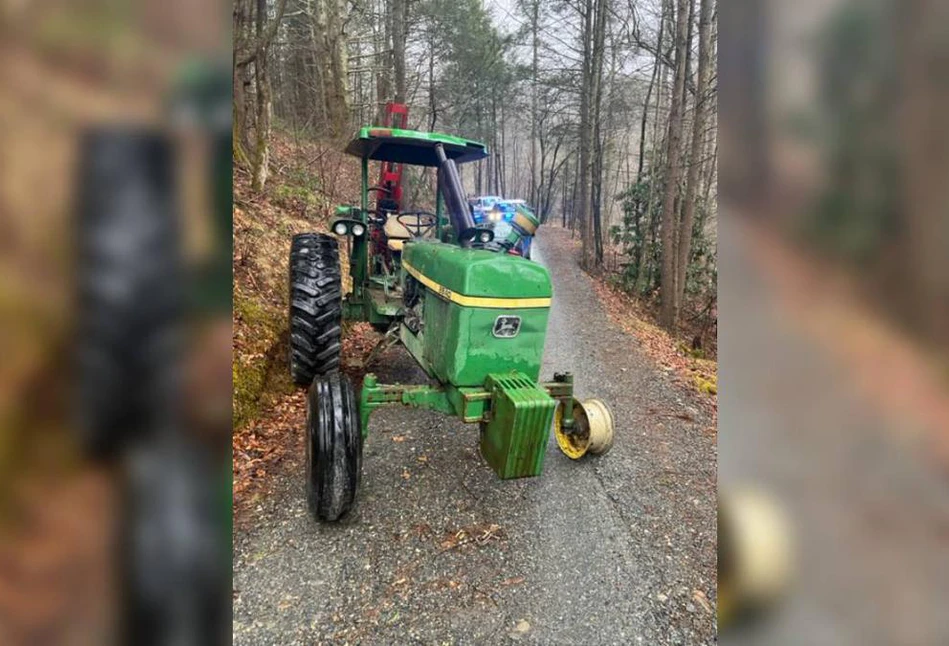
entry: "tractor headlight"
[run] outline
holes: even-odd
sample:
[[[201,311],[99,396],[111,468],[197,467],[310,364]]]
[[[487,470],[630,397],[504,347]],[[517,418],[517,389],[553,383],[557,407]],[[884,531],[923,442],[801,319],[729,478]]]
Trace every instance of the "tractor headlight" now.
[[[481,231],[479,234],[479,240],[482,244],[486,244],[492,241],[493,237],[492,233],[489,231]]]
[[[347,226],[345,222],[337,222],[333,227],[333,231],[338,235],[346,235],[347,231]]]
[[[360,223],[357,223],[352,226],[352,234],[355,236],[361,236],[365,233],[365,229],[364,225]]]

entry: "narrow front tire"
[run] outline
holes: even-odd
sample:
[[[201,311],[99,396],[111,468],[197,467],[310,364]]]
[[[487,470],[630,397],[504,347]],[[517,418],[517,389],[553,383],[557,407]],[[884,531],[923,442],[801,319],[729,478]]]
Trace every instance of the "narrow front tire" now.
[[[313,379],[309,390],[307,404],[306,471],[306,493],[309,510],[318,521],[335,522],[347,514],[353,506],[361,472],[362,452],[362,438],[359,415],[352,387],[347,378],[337,373]]]

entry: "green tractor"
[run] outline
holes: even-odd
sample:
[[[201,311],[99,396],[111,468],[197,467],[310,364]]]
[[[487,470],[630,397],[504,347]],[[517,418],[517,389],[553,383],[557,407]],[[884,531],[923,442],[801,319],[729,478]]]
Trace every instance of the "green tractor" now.
[[[480,454],[502,480],[541,474],[551,426],[562,451],[572,459],[608,451],[613,439],[613,416],[600,400],[574,398],[572,374],[558,372],[549,383],[538,380],[553,289],[547,268],[493,245],[493,230],[474,223],[456,165],[485,158],[488,152],[483,144],[444,134],[385,127],[365,127],[345,150],[360,159],[362,171],[361,206],[339,208],[329,228],[349,244],[352,292],[342,295],[338,240],[331,235],[307,233],[294,236],[290,256],[290,366],[295,382],[309,387],[307,404],[306,487],[309,509],[319,521],[336,521],[352,507],[360,475],[362,450],[372,412],[381,406],[402,405],[438,411],[480,426]],[[366,374],[358,395],[338,368],[342,319],[370,322],[392,343],[401,343],[431,379],[430,385],[381,384],[374,374]],[[437,168],[436,211],[401,210],[401,170],[405,164]],[[369,186],[370,161],[381,161],[380,184]]]

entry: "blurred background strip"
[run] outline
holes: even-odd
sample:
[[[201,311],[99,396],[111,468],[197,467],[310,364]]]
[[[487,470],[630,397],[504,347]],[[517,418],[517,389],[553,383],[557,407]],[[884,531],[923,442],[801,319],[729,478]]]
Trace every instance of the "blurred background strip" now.
[[[769,498],[785,517],[794,558],[785,595],[770,610],[720,627],[722,644],[940,644],[949,642],[949,619],[944,607],[949,588],[949,265],[949,68],[949,7],[941,2],[878,0],[810,0],[792,3],[763,0],[723,4],[721,18],[721,185],[720,274],[722,386],[720,446],[720,504],[728,492],[752,488]],[[720,585],[724,585],[722,523],[720,514]]]
[[[0,622],[0,644],[214,644],[229,640],[230,618],[230,117],[230,7],[216,0],[0,2],[0,278]]]

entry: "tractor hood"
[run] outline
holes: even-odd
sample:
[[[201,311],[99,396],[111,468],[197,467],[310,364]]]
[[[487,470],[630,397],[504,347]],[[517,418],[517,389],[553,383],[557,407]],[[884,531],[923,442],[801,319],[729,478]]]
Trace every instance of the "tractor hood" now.
[[[467,307],[519,308],[549,307],[552,294],[552,287],[548,271],[541,265],[517,256],[478,249],[465,248],[436,241],[411,241],[404,246],[402,264],[407,273],[444,298]]]

